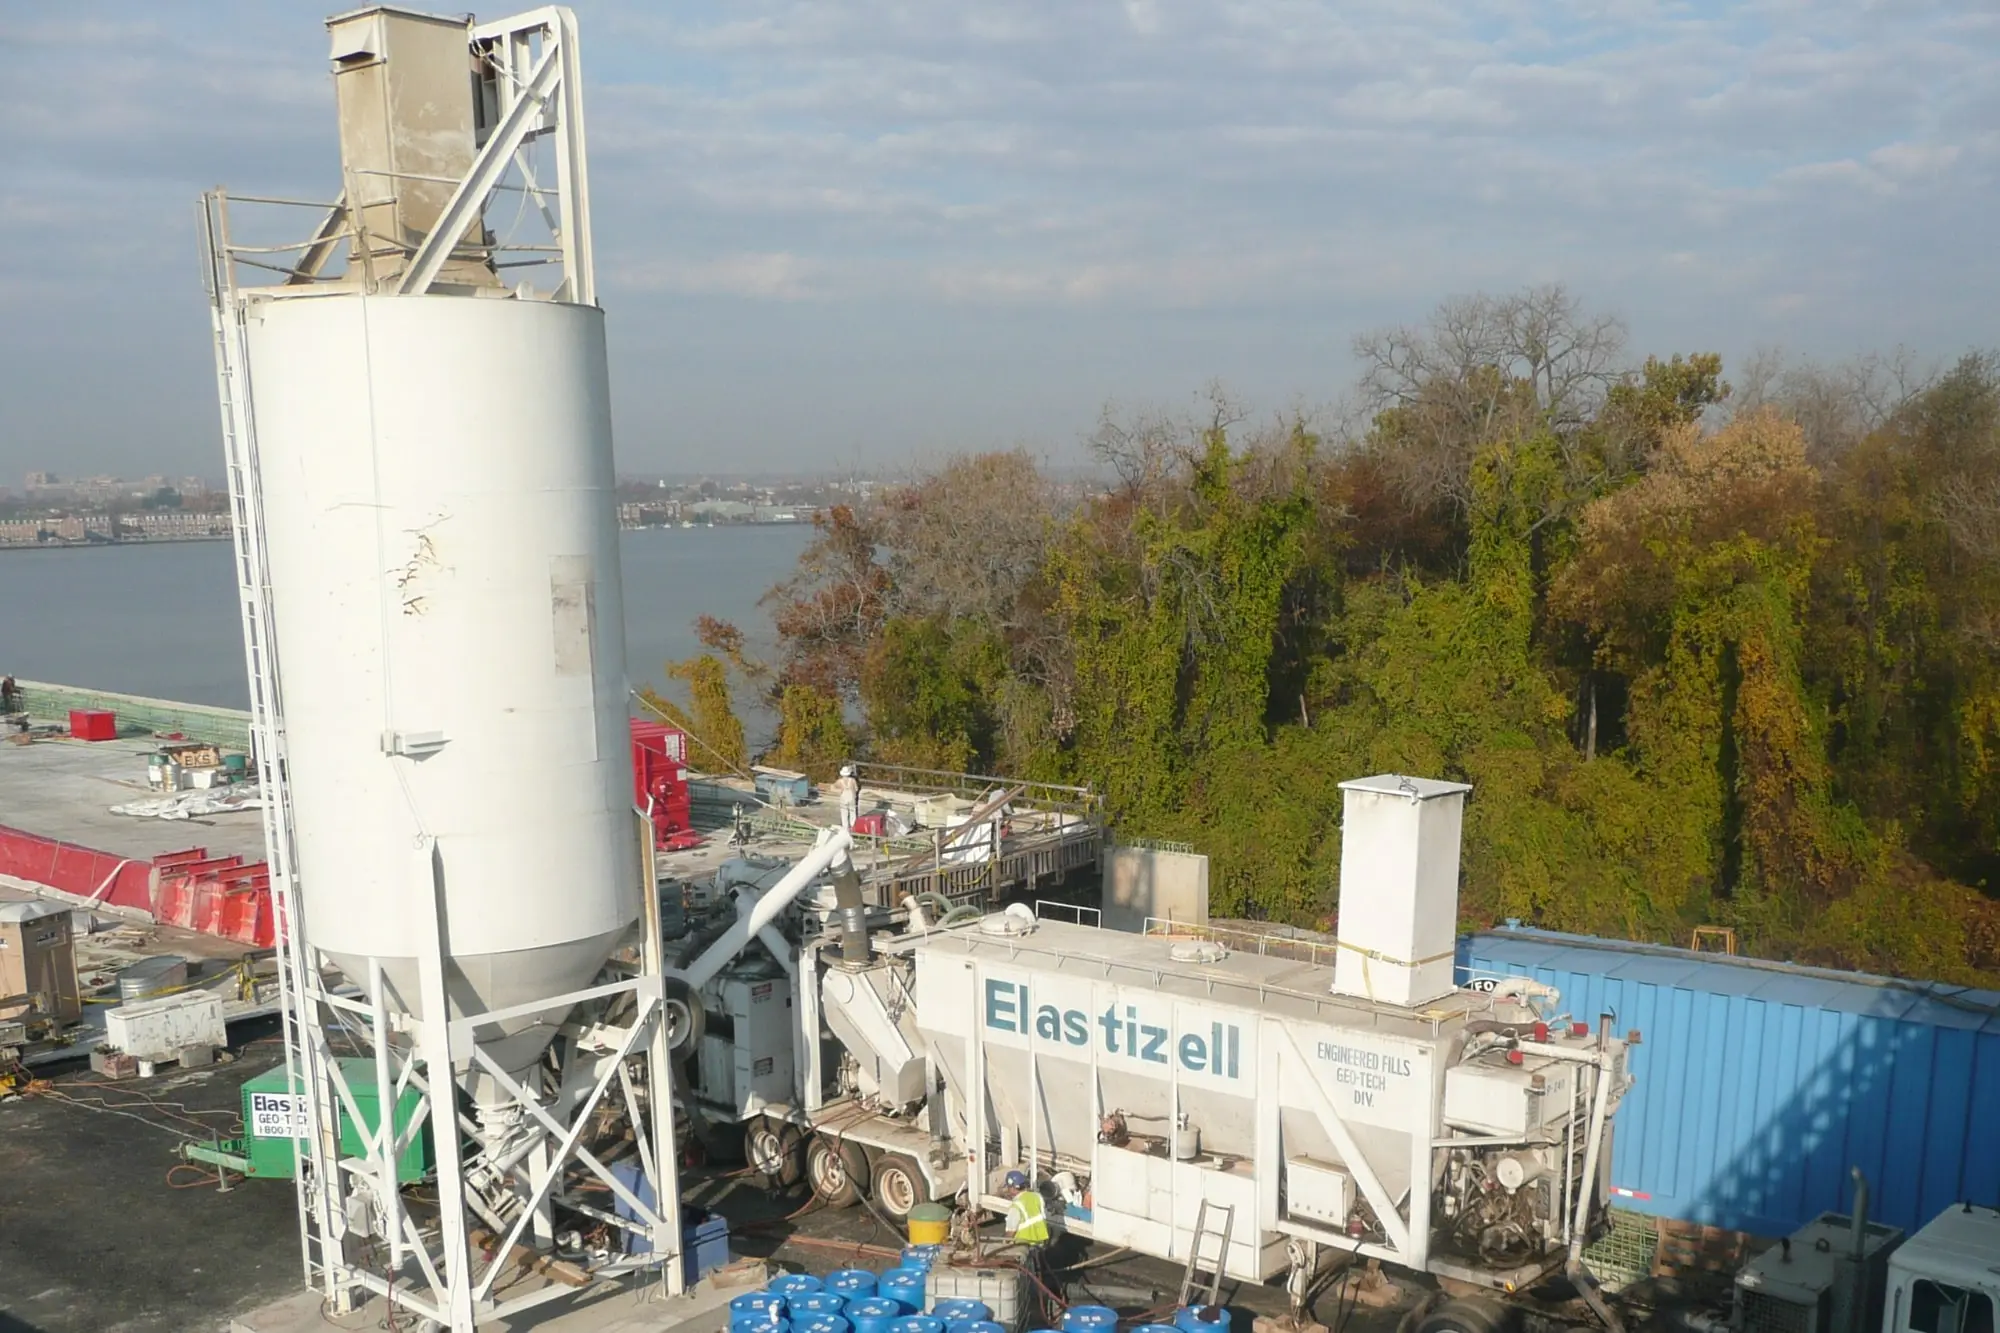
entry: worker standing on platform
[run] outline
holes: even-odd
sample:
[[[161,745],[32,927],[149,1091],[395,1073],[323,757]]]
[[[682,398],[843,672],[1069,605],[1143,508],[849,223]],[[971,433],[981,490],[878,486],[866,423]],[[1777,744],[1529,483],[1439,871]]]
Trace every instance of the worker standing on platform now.
[[[859,803],[860,785],[853,764],[842,765],[836,787],[840,810],[841,828],[851,832],[859,814]]]
[[[0,713],[12,713],[20,711],[20,692],[14,677],[9,673],[0,682]]]

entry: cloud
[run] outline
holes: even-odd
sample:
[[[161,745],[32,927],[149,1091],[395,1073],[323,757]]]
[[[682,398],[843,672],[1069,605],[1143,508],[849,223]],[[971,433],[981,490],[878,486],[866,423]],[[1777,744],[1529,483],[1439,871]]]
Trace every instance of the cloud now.
[[[812,280],[816,266],[789,252],[729,254],[694,262],[658,259],[629,264],[613,264],[601,278],[632,291],[652,292],[659,291],[731,296],[765,300],[798,300],[813,296]]]
[[[935,418],[899,417],[912,364],[940,383],[978,386],[1015,346],[1039,368],[1006,402],[1166,398],[1215,373],[1275,400],[1337,394],[1349,371],[1338,350],[1368,324],[1416,318],[1444,295],[1556,277],[1631,323],[1641,351],[1784,344],[1829,353],[1905,341],[1947,354],[1992,333],[1976,293],[1994,270],[1981,238],[2000,191],[2000,19],[1985,0],[1759,0],[898,0],[580,0],[601,292],[626,348],[672,350],[663,373],[619,376],[621,422],[682,422],[660,450],[711,439],[730,452],[844,426],[898,455],[937,432]],[[7,392],[15,426],[0,467],[18,472],[60,445],[139,449],[134,436],[173,433],[169,447],[208,450],[209,385],[200,377],[151,404],[69,392],[63,376],[91,377],[93,336],[115,326],[181,338],[200,302],[189,240],[192,197],[209,184],[326,198],[335,185],[330,97],[316,7],[227,1],[167,3],[136,23],[120,5],[80,2],[14,33],[32,55],[0,93],[9,133],[0,172],[0,299],[11,311],[60,306],[0,343],[40,369]],[[810,337],[874,349],[867,363],[834,369]],[[991,428],[1014,437],[1047,423],[1024,408]],[[798,422],[767,415],[792,402],[842,403]]]

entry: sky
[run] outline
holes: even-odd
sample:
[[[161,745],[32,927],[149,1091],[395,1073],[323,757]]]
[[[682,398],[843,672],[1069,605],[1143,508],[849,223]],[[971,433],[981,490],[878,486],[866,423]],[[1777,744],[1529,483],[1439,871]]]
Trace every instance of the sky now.
[[[1987,0],[1339,0],[913,0],[579,1],[599,292],[608,314],[617,446],[626,473],[898,467],[952,451],[1020,445],[1067,462],[1105,409],[1180,408],[1215,381],[1264,412],[1333,403],[1353,384],[1355,335],[1420,319],[1443,299],[1556,282],[1629,326],[1632,355],[1715,349],[1732,362],[1765,348],[1823,360],[1900,347],[1932,360],[1999,343],[2000,7]],[[330,199],[338,185],[322,0],[0,1],[13,58],[0,101],[0,486],[27,471],[220,474],[212,363],[194,234],[195,198],[207,186]]]

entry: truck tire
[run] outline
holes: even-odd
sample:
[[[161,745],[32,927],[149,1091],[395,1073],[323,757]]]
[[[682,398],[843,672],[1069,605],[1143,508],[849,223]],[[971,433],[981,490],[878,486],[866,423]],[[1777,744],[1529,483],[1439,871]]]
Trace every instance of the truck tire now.
[[[883,1154],[874,1164],[871,1180],[871,1193],[878,1211],[899,1227],[906,1222],[910,1211],[920,1204],[932,1201],[927,1179],[915,1162],[898,1154]]]
[[[743,1144],[744,1160],[750,1169],[763,1177],[769,1187],[783,1189],[796,1185],[802,1177],[804,1168],[802,1137],[797,1127],[767,1116],[761,1116],[746,1122]]]
[[[1516,1333],[1518,1322],[1515,1312],[1496,1299],[1484,1296],[1472,1296],[1447,1300],[1418,1324],[1417,1333]]]
[[[840,1208],[850,1207],[861,1202],[863,1184],[869,1179],[868,1163],[865,1153],[857,1144],[837,1140],[827,1134],[813,1134],[806,1143],[804,1165],[805,1177],[815,1196],[828,1206]]]

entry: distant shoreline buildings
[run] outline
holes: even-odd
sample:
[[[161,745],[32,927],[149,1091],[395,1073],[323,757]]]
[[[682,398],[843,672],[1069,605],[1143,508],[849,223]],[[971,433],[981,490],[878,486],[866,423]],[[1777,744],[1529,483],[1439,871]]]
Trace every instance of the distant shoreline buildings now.
[[[31,471],[18,495],[0,489],[0,549],[40,549],[228,539],[234,534],[226,494],[197,477],[146,476],[135,480],[108,476],[70,478],[48,471]],[[831,504],[856,502],[867,494],[871,483],[782,482],[766,484],[706,479],[680,484],[658,481],[622,481],[618,488],[618,518],[621,529],[710,526],[809,524]]]

